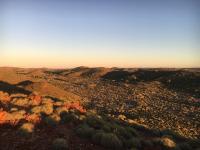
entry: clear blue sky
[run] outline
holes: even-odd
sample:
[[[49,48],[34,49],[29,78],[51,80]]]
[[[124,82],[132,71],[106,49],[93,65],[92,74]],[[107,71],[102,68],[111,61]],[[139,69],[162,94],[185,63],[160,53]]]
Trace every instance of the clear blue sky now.
[[[0,0],[0,66],[37,67],[64,67],[87,66],[100,66],[111,67],[115,66],[122,67],[200,67],[200,10],[199,12],[200,4],[199,0],[169,0],[167,1],[159,0],[105,0],[29,0]]]

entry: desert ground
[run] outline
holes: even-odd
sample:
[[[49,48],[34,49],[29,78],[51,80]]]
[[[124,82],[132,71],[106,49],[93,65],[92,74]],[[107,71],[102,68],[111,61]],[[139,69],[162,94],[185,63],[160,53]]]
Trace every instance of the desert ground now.
[[[97,68],[79,67],[71,69],[25,68],[0,67],[0,150],[110,150],[108,149],[121,150],[200,150],[200,69],[196,68],[192,69],[183,69],[159,68],[155,69],[147,68],[105,68],[101,67]]]

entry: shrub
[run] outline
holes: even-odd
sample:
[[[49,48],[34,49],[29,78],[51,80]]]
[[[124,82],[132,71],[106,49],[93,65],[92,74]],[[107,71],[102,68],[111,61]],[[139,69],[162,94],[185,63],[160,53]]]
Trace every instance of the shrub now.
[[[48,115],[52,114],[53,112],[53,105],[51,104],[46,104],[42,105],[42,112]]]
[[[163,137],[159,140],[161,141],[161,145],[167,148],[175,148],[176,146],[176,144],[171,138],[167,137]]]
[[[34,124],[30,123],[24,123],[19,129],[20,136],[21,135],[26,136],[32,133],[33,133],[34,129]]]
[[[39,105],[41,103],[42,97],[35,93],[33,93],[29,95],[29,99],[31,100],[31,105]]]
[[[20,120],[25,118],[26,111],[24,110],[21,110],[17,111],[10,113],[10,121],[16,122],[20,121]]]
[[[57,101],[58,102],[54,102],[53,105],[59,107],[63,105],[63,102]]]
[[[61,120],[62,123],[66,123],[73,122],[79,120],[79,116],[78,116],[73,113],[67,112],[63,112],[60,114]]]
[[[88,124],[83,124],[77,127],[79,128],[76,129],[76,133],[79,134],[77,135],[83,138],[91,138],[94,133],[95,130],[87,125]]]
[[[101,140],[101,145],[107,148],[114,149],[121,149],[122,147],[122,142],[121,141],[115,134],[111,133],[106,133],[102,135]]]
[[[141,141],[140,140],[142,147],[153,147],[154,145],[152,141],[150,140],[142,140]]]
[[[30,114],[26,115],[25,119],[29,122],[34,123],[35,124],[40,123],[41,119],[41,116],[37,114]]]
[[[123,147],[122,146],[123,140],[120,139],[122,138],[117,137],[115,134],[111,133],[106,133],[102,130],[96,130],[96,132],[92,137],[92,141],[96,144],[102,145],[102,146],[110,148],[115,149],[115,145],[119,145],[119,148]],[[113,145],[109,146],[106,146],[106,139],[109,140],[111,140],[111,144]],[[124,141],[126,140],[125,138]]]
[[[188,142],[188,143],[191,147],[197,149],[195,148],[200,148],[200,140],[198,139],[193,139],[189,141]]]
[[[6,103],[10,101],[10,97],[8,93],[0,91],[0,102]]]
[[[194,150],[194,148],[192,148],[192,146],[187,142],[183,142],[185,143],[181,143],[176,146],[175,150]]]
[[[65,103],[65,107],[68,108],[69,111],[71,109],[79,111],[80,113],[84,113],[87,111],[81,106],[79,101],[74,101],[70,103]]]
[[[53,104],[55,102],[50,98],[42,98],[42,99],[41,103],[44,104]]]
[[[126,120],[126,116],[121,114],[122,115],[118,115],[118,119],[123,121]]]
[[[18,124],[19,121],[24,118],[24,112],[26,111],[18,111],[11,113],[5,112],[7,111],[1,111],[0,109],[0,125],[3,124],[9,124],[14,126]]]
[[[141,148],[141,140],[138,138],[132,138],[128,140],[126,144],[126,147],[131,148]]]
[[[131,127],[126,127],[126,130],[134,136],[139,136],[138,132],[133,128]]]
[[[41,113],[42,111],[42,107],[40,106],[36,106],[32,108],[31,111],[32,113],[37,114]]]
[[[167,129],[161,131],[162,136],[172,136],[173,138],[180,139],[184,139],[184,137],[177,133],[171,130]]]
[[[147,132],[149,132],[149,130],[147,126],[137,123],[133,123],[135,124],[131,124],[130,126],[140,131]]]
[[[18,108],[14,107],[15,108],[11,108],[10,111],[11,112],[19,111],[18,110]]]
[[[86,116],[84,115],[80,115],[79,118],[80,121],[84,121],[86,118]]]
[[[13,101],[12,99],[11,104],[16,105],[14,106],[26,107],[30,106],[30,102],[28,98],[24,98],[23,97],[19,98],[13,98]]]
[[[111,132],[112,130],[111,125],[109,123],[105,123],[102,128],[105,132]]]
[[[31,109],[31,112],[34,113],[38,114],[39,113],[43,113],[47,115],[49,115],[53,113],[53,105],[51,104],[44,104],[40,106],[36,106]]]
[[[101,140],[103,135],[105,134],[104,131],[100,130],[96,132],[92,137],[92,141],[96,144],[101,144]]]
[[[5,111],[1,111],[0,109],[0,124],[4,124],[8,123],[11,117],[10,118],[11,115]]]
[[[68,109],[66,107],[62,106],[61,107],[57,107],[56,109],[56,113],[60,115],[61,113],[68,112]]]
[[[148,133],[154,136],[158,136],[159,137],[163,135],[161,130],[159,129],[152,129],[148,131]]]
[[[92,127],[96,129],[101,129],[105,123],[102,118],[94,116],[88,116],[86,120],[87,124]]]
[[[127,129],[126,131],[126,128],[123,127],[118,125],[114,125],[114,130],[113,131],[117,136],[121,136],[127,139],[128,137],[128,139],[132,137],[131,131],[130,133]]]
[[[25,110],[20,110],[12,112],[12,114],[19,114],[23,115],[27,113],[26,112]]]
[[[58,138],[54,140],[52,144],[52,149],[55,150],[68,150],[69,149],[68,142],[64,139],[62,138]]]
[[[154,146],[160,145],[161,144],[160,139],[161,138],[155,138],[151,140],[151,141]]]
[[[45,119],[45,123],[50,126],[56,126],[60,121],[60,116],[56,115],[57,114],[53,114],[51,115],[46,117]]]

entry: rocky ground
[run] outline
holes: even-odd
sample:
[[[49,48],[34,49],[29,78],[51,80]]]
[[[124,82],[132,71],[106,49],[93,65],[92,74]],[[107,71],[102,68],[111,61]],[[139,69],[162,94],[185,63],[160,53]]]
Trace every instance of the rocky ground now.
[[[70,91],[82,97],[85,104],[88,109],[95,109],[100,113],[104,112],[113,115],[118,115],[123,114],[129,119],[142,123],[152,128],[167,129],[171,129],[179,133],[184,136],[194,138],[199,138],[200,128],[199,129],[200,123],[200,102],[199,91],[196,93],[190,93],[183,91],[174,89],[168,87],[160,81],[156,80],[145,82],[143,81],[135,83],[129,83],[119,82],[115,80],[104,80],[101,78],[77,78],[61,80],[57,80],[60,78],[66,78],[59,75],[55,75],[57,76],[52,80],[50,82],[55,85]],[[195,81],[199,89],[200,83],[200,75],[197,82]]]
[[[1,123],[0,148],[4,145],[4,149],[51,149],[56,142],[69,146],[65,149],[130,149],[132,148],[149,150],[154,149],[197,149],[199,146],[196,141],[200,139],[200,69],[132,69],[110,68],[95,68],[79,67],[72,69],[33,69],[11,68],[0,68],[0,125]],[[30,131],[27,141],[27,136],[21,136],[23,125],[27,128],[26,123],[32,123],[27,125]],[[138,135],[124,135],[127,131],[127,127],[133,128]],[[113,146],[109,146],[104,142],[104,137],[113,140]],[[62,112],[67,112],[67,117],[72,118],[65,122],[65,117],[61,116]],[[91,134],[91,133],[100,136],[98,141]],[[116,130],[119,126],[123,132],[119,134]],[[127,144],[124,138],[131,142]],[[77,110],[71,114],[71,110]],[[82,130],[87,132],[81,133]],[[53,133],[48,136],[49,132]],[[97,126],[100,122],[101,126]],[[133,133],[129,130],[128,133]],[[10,146],[10,143],[15,143]]]

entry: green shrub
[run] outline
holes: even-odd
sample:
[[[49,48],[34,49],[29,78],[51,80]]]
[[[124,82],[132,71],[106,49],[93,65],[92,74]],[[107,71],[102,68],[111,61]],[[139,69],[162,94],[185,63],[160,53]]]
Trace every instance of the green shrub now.
[[[138,133],[134,128],[130,127],[126,127],[126,130],[134,136],[136,136],[136,137],[140,135]]]
[[[200,148],[200,139],[193,139],[189,141],[188,142],[188,143],[191,147],[196,149],[199,148]]]
[[[76,128],[76,132],[79,137],[84,138],[91,138],[95,131],[94,129],[90,127],[86,124],[83,124],[81,125]]]
[[[56,113],[60,115],[61,114],[65,112],[66,114],[68,112],[68,108],[64,107],[65,106],[61,106],[56,108]]]
[[[161,132],[162,137],[163,136],[170,136],[176,139],[186,139],[184,137],[177,133],[171,130],[167,129],[163,130]]]
[[[160,138],[155,138],[151,140],[151,141],[154,146],[161,145]]]
[[[137,150],[139,149],[133,148],[129,149],[132,150]]]
[[[99,117],[99,118],[95,116],[88,116],[86,120],[87,124],[92,127],[96,129],[101,129],[105,123],[102,118]]]
[[[95,133],[94,134],[92,137],[92,141],[96,144],[101,144],[101,140],[104,134],[105,134],[104,131],[100,130]]]
[[[131,138],[132,136],[131,131],[130,133],[127,129],[126,131],[126,127],[125,129],[124,127],[117,124],[113,124],[112,129],[115,134],[120,137],[122,136],[123,137],[127,139]]]
[[[150,140],[142,140],[141,141],[140,140],[142,147],[153,147],[154,145],[152,141]]]
[[[45,123],[50,126],[55,126],[59,123],[60,119],[60,116],[59,116],[55,114],[45,117]]]
[[[122,149],[123,145],[122,141],[114,134],[112,133],[106,133],[102,130],[100,130],[96,132],[92,137],[92,141],[96,144],[98,144],[107,148],[112,149]]]
[[[83,121],[82,122],[86,119],[86,116],[84,115],[79,115],[79,121]]]
[[[109,123],[105,123],[102,128],[105,132],[111,132],[112,130],[111,125]]]
[[[67,112],[63,112],[60,114],[61,120],[62,123],[66,123],[73,122],[79,120],[79,116],[78,116],[73,113]]]
[[[176,149],[181,150],[194,150],[192,149],[198,150],[196,149],[200,148],[200,140],[196,139],[192,140],[190,140],[186,142],[178,144],[176,148]]]
[[[111,133],[106,133],[102,135],[101,140],[101,145],[107,148],[114,149],[121,149],[123,145],[121,141],[115,134]]]
[[[141,140],[138,138],[134,138],[134,137],[130,139],[129,139],[126,144],[126,147],[131,148],[141,148]]]
[[[148,126],[147,128],[145,125],[143,125],[138,123],[134,123],[134,124],[129,125],[137,130],[144,132],[149,132]]]
[[[69,149],[68,142],[64,139],[62,138],[58,138],[54,140],[52,144],[52,149],[55,150],[68,150]]]
[[[33,134],[34,128],[34,124],[30,123],[24,123],[19,129],[19,134],[23,136],[27,136],[31,134],[32,132]]]
[[[147,132],[154,136],[158,136],[159,137],[163,135],[162,131],[161,131],[158,129],[152,129]]]
[[[193,150],[193,148],[189,145],[191,144],[184,142],[186,143],[181,143],[176,146],[175,150]]]

